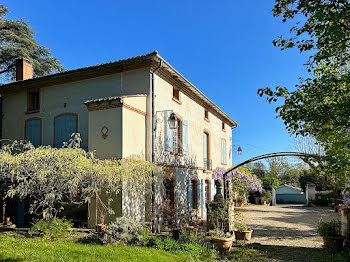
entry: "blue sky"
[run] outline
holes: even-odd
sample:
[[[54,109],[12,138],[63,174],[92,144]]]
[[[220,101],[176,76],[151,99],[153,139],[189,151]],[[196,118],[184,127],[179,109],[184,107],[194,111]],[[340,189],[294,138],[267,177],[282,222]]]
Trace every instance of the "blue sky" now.
[[[9,18],[22,18],[29,23],[36,32],[36,39],[40,44],[50,47],[54,55],[58,57],[67,69],[72,69],[125,58],[158,50],[160,54],[211,99],[241,125],[233,131],[233,144],[242,146],[243,152],[241,156],[234,154],[233,162],[237,163],[258,155],[271,152],[294,150],[293,141],[286,131],[283,122],[275,117],[275,105],[269,105],[264,98],[257,97],[257,89],[269,86],[284,85],[291,88],[298,82],[298,77],[306,75],[305,63],[308,58],[296,50],[281,51],[272,45],[272,40],[288,32],[290,25],[283,24],[281,20],[272,16],[273,0],[236,1],[224,0],[217,2],[204,0],[183,1],[145,0],[124,1],[108,0],[64,0],[58,1],[36,0],[4,0],[3,3],[10,8]]]

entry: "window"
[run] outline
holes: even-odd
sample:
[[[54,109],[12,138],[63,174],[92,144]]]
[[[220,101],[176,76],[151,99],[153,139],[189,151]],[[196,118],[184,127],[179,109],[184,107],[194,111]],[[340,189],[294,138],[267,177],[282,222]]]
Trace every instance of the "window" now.
[[[40,110],[40,93],[38,89],[34,89],[36,90],[29,90],[27,94],[27,112],[36,111]]]
[[[198,205],[198,197],[197,186],[198,188],[197,184],[198,182],[197,180],[193,180],[191,181],[192,183],[192,209],[197,209]]]
[[[208,110],[205,110],[204,112],[204,116],[205,120],[209,120],[209,114]]]
[[[30,118],[32,119],[27,119],[25,122],[25,140],[29,142],[31,142],[34,147],[37,147],[41,145],[41,119],[39,118]]]
[[[222,122],[222,130],[225,131],[225,124],[226,123]]]
[[[165,179],[163,183],[164,185],[164,191],[165,195],[164,196],[164,200],[169,201],[169,203],[170,207],[175,208],[175,181],[172,179]]]
[[[175,102],[180,102],[180,90],[173,87],[173,100],[177,101]]]
[[[211,202],[210,201],[210,180],[206,179],[208,180],[205,180],[205,192],[207,203]]]
[[[182,122],[179,118],[178,120],[178,125],[176,129],[172,129],[172,144],[173,152],[176,153],[182,153]]]
[[[223,139],[221,141],[221,162],[222,164],[226,164],[226,141],[227,140]]]
[[[78,125],[78,118],[77,114],[71,113],[65,113],[55,117],[54,122],[54,145],[56,148],[60,148],[63,146],[64,142],[68,143],[71,138],[73,133],[77,133]]]

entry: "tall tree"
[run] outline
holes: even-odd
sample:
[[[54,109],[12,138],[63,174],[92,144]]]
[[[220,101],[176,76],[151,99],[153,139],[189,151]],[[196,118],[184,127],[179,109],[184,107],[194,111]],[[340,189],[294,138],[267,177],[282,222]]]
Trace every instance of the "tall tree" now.
[[[286,37],[281,37],[273,42],[280,49],[297,48],[302,52],[311,51],[307,67],[310,76],[304,80],[300,78],[300,82],[294,91],[290,91],[285,87],[277,86],[275,90],[269,88],[261,89],[257,92],[261,96],[266,95],[270,103],[279,100],[283,100],[282,105],[276,108],[277,116],[283,119],[287,129],[292,135],[313,136],[324,149],[324,155],[313,158],[318,164],[318,168],[328,177],[328,181],[337,187],[342,187],[349,177],[350,173],[350,73],[349,65],[350,57],[350,0],[276,0],[273,12],[275,17],[282,17],[284,22],[289,21],[294,24],[290,30],[290,35]]]
[[[13,20],[5,18],[9,10],[4,5],[0,5],[0,76],[4,82],[15,78],[15,60],[18,58],[24,58],[28,59],[33,63],[34,75],[37,76],[41,76],[56,72],[64,71],[64,69],[58,59],[52,56],[51,51],[46,47],[39,45],[34,38],[34,31],[30,28],[29,24],[21,19],[19,20]]]
[[[260,179],[264,178],[266,174],[267,170],[267,169],[264,163],[260,161],[258,162],[253,162],[245,165],[246,168]]]

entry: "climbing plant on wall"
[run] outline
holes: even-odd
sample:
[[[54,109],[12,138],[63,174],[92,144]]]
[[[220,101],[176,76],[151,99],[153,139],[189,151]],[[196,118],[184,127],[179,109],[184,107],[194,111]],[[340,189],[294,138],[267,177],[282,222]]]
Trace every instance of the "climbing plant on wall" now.
[[[42,146],[35,148],[32,144],[21,141],[16,141],[4,147],[0,150],[0,183],[7,181],[7,188],[3,188],[7,197],[30,198],[30,211],[37,215],[41,214],[44,210],[48,217],[53,217],[63,208],[65,204],[80,204],[88,202],[92,198],[96,198],[109,212],[114,213],[110,207],[112,202],[113,196],[122,189],[139,191],[149,189],[152,181],[152,172],[158,172],[158,168],[154,165],[137,157],[127,158],[119,160],[105,160],[97,159],[92,152],[87,152],[80,148],[80,135],[75,135],[69,143],[58,149],[50,146]],[[103,193],[108,199],[107,203],[102,203],[100,197]]]

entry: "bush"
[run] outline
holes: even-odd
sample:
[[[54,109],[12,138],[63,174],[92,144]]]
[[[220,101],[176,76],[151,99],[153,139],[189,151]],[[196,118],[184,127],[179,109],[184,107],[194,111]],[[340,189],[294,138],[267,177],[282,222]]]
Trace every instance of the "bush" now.
[[[174,240],[173,238],[167,237],[151,236],[153,237],[149,237],[146,246],[149,247],[158,249],[163,250],[169,252],[181,254],[186,254],[191,256],[195,258],[207,258],[209,259],[215,257],[215,250],[211,249],[212,245],[206,241],[199,242],[201,241],[195,242],[183,242]]]
[[[341,223],[341,222],[337,220],[334,220],[330,222],[320,222],[319,226],[318,227],[318,233],[322,236],[327,237],[338,236],[340,235]]]
[[[45,220],[37,220],[31,229],[30,228],[29,234],[32,236],[40,236],[46,239],[55,239],[61,237],[65,237],[69,234],[68,230],[72,225],[72,223],[64,218],[63,219],[55,218],[51,218],[53,219]]]
[[[143,244],[143,242],[147,239],[148,235],[149,235],[147,230],[141,225],[133,220],[129,218],[123,217],[119,217],[121,218],[117,218],[115,222],[107,226],[107,231],[112,239],[113,240],[122,242],[126,244],[134,244],[139,243]],[[106,242],[112,242],[107,239]]]
[[[79,238],[77,241],[77,242],[81,244],[96,245],[103,245],[104,243],[103,239],[101,239],[101,237],[95,234],[90,234]]]
[[[328,206],[329,203],[331,203],[331,198],[334,198],[333,191],[329,190],[330,191],[318,191],[316,194],[315,200],[311,202],[317,205],[324,206]]]

